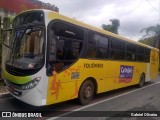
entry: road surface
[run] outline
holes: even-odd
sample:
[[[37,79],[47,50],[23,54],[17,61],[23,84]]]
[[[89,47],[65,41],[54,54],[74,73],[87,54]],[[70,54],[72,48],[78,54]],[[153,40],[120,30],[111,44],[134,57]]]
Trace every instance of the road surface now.
[[[132,86],[108,92],[97,95],[94,99],[89,105],[83,106],[79,105],[76,100],[73,100],[53,105],[42,107],[34,107],[20,101],[15,98],[11,97],[2,99],[0,99],[0,111],[23,112],[27,111],[28,112],[42,112],[45,117],[41,118],[35,118],[37,119],[41,119],[41,120],[46,119],[53,120],[51,119],[64,120],[62,119],[69,120],[80,120],[84,119],[89,120],[115,120],[129,120],[127,119],[136,120],[142,119],[147,120],[159,120],[160,118],[156,117],[136,117],[127,118],[117,117],[110,117],[109,113],[113,114],[111,116],[117,115],[119,113],[110,111],[121,111],[125,113],[124,111],[143,111],[142,114],[145,111],[160,111],[160,79],[157,81],[155,81],[147,83],[144,87],[139,89],[135,86]],[[82,114],[83,118],[79,116],[81,116]],[[88,112],[83,112],[83,111],[87,111]]]

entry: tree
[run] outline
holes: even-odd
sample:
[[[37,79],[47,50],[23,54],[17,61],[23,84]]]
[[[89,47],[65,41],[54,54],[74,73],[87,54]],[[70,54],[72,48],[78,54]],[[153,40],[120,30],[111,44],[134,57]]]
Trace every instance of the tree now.
[[[158,48],[160,51],[160,26],[158,23],[157,25],[148,27],[143,29],[140,31],[141,33],[144,32],[145,32],[145,33],[141,39],[140,41],[139,39],[139,42],[152,46]],[[160,62],[160,57],[159,59],[159,64]],[[159,54],[160,56],[160,53]],[[160,68],[159,69],[160,71]]]
[[[147,45],[152,46],[156,46],[154,44],[156,43],[157,37],[156,36],[154,37],[145,38],[138,41],[140,42]]]
[[[109,25],[102,24],[102,28],[107,31],[109,31],[113,33],[118,34],[118,29],[120,25],[120,21],[117,19],[110,19],[110,22],[113,24],[107,24]]]
[[[160,35],[160,25],[158,24],[154,26],[150,26],[141,30],[140,32],[143,33],[144,33],[144,34],[141,39],[141,40],[138,41],[148,45],[155,47],[157,46],[159,49],[159,46],[155,44],[158,44],[158,40],[157,42],[158,38],[157,40],[159,33]]]
[[[142,33],[143,31],[145,33],[142,38],[144,39],[145,38],[149,38],[157,36],[160,34],[160,25],[158,24],[154,26],[150,26],[141,30],[140,32]]]

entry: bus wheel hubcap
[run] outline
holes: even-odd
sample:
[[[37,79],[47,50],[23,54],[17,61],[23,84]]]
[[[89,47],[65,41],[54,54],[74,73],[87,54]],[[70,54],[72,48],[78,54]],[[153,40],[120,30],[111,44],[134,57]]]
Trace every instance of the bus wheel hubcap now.
[[[92,92],[92,88],[89,86],[87,86],[85,90],[84,95],[85,98],[89,98],[91,96]]]

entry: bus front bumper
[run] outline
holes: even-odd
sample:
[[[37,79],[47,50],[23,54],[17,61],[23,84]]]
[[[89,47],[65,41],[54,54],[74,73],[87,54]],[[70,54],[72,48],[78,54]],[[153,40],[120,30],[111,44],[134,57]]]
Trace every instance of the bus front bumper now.
[[[42,95],[38,89],[37,88],[37,87],[32,88],[34,89],[24,90],[20,90],[13,87],[6,81],[8,80],[4,80],[5,82],[7,91],[13,96],[20,100],[21,101],[22,101],[28,104],[35,106],[42,106],[46,105],[46,99],[42,99]]]

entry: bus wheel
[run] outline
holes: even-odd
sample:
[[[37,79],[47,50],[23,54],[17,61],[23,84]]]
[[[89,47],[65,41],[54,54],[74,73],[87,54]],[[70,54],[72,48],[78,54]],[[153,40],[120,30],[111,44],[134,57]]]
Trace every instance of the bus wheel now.
[[[81,87],[79,93],[78,99],[80,104],[84,105],[90,103],[92,101],[94,94],[94,85],[92,81],[88,80],[84,82]]]
[[[143,86],[145,82],[145,77],[143,73],[140,78],[138,86],[139,88],[143,87]]]

